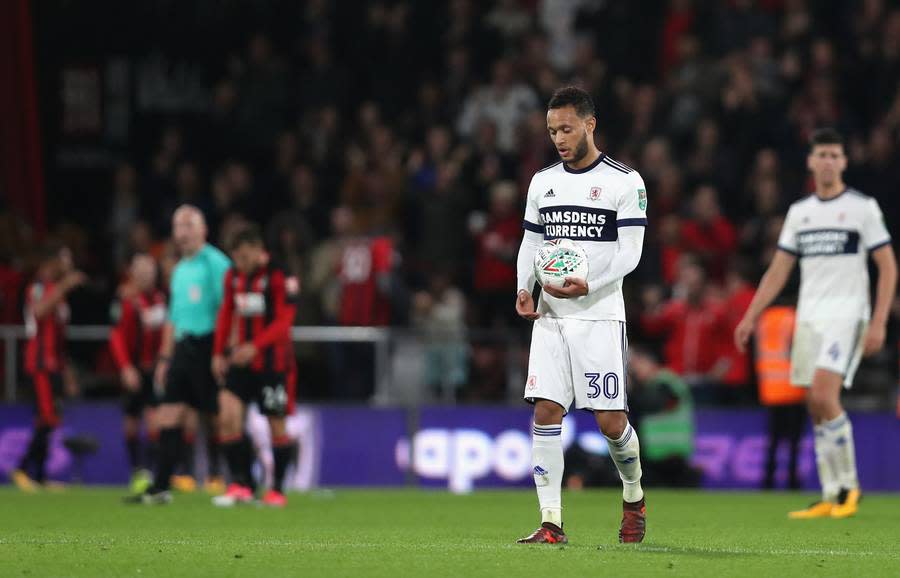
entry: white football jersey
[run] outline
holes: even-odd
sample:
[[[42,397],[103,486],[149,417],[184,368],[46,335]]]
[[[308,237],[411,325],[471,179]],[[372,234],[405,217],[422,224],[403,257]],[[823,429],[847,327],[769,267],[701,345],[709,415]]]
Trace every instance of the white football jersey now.
[[[589,278],[602,272],[610,262],[618,249],[618,229],[629,226],[646,226],[647,197],[644,183],[638,172],[603,154],[589,166],[579,170],[573,169],[561,161],[537,172],[532,179],[528,193],[523,228],[543,235],[544,240],[566,238],[578,242],[588,255]],[[543,292],[539,301],[537,311],[547,317],[626,321],[621,280],[586,296],[570,299],[557,299]]]
[[[882,213],[876,200],[848,187],[838,196],[824,201],[814,194],[797,201],[789,209],[779,239],[779,248],[798,257],[800,261],[801,281],[797,316],[799,321],[842,318],[847,319],[868,320],[871,313],[867,259],[870,252],[891,242],[891,237],[885,225]]]

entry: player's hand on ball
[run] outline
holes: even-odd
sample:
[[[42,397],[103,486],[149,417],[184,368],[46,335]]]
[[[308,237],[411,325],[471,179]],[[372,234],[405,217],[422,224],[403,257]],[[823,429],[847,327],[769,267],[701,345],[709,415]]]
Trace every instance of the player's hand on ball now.
[[[132,365],[128,365],[122,369],[120,375],[123,386],[130,392],[135,392],[139,390],[140,386],[140,375],[136,368]]]
[[[245,366],[252,362],[252,360],[257,356],[257,348],[251,343],[244,343],[235,348],[232,353],[231,360],[232,363],[239,366]]]
[[[563,287],[554,287],[548,284],[544,286],[543,290],[550,295],[557,298],[569,298],[580,297],[588,294],[588,285],[585,279],[574,277],[566,277]]]
[[[738,350],[742,353],[746,351],[750,338],[754,331],[754,322],[746,317],[744,317],[735,329],[734,334],[734,343]]]
[[[228,360],[224,355],[218,354],[213,356],[211,364],[211,371],[215,379],[219,385],[224,385],[226,375],[228,367]]]
[[[537,320],[541,315],[535,311],[534,301],[530,293],[524,290],[520,290],[516,299],[516,312],[522,317],[528,320]]]
[[[874,355],[880,351],[884,345],[886,337],[886,329],[884,325],[875,323],[869,326],[865,337],[863,355],[867,357]]]

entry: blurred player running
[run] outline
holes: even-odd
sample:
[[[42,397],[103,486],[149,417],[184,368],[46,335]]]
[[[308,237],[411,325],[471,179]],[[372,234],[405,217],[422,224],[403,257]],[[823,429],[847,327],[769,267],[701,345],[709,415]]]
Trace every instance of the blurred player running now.
[[[215,505],[228,506],[254,499],[255,485],[252,474],[254,459],[253,446],[245,427],[246,408],[249,403],[256,402],[262,414],[267,417],[270,425],[274,466],[274,484],[263,496],[263,504],[279,507],[286,505],[283,487],[285,474],[294,452],[294,444],[287,434],[285,420],[289,407],[289,379],[294,368],[290,331],[295,315],[295,301],[299,291],[299,281],[270,264],[258,229],[250,227],[236,234],[231,251],[234,267],[226,273],[224,295],[216,326],[212,364],[213,375],[224,388],[219,394],[220,414],[219,418],[220,438],[233,480],[225,494],[214,498]]]
[[[50,242],[43,250],[36,279],[27,289],[24,315],[28,340],[25,356],[25,369],[35,388],[36,416],[33,435],[25,454],[10,477],[22,491],[33,492],[46,480],[45,466],[48,455],[49,439],[52,432],[60,423],[60,415],[57,401],[63,390],[64,350],[65,328],[70,316],[66,299],[68,294],[86,281],[86,275],[74,269],[69,249]]]
[[[599,152],[592,136],[597,123],[593,103],[588,93],[572,86],[558,90],[548,103],[547,124],[550,136],[563,161],[535,173],[529,188],[524,222],[525,234],[518,256],[518,293],[515,310],[524,318],[534,320],[525,398],[534,404],[533,471],[542,515],[542,526],[519,543],[567,543],[563,527],[561,504],[561,483],[563,475],[562,420],[574,400],[576,408],[593,412],[623,482],[623,517],[618,538],[623,542],[641,542],[645,532],[645,510],[638,437],[627,418],[626,369],[627,344],[622,281],[639,263],[646,223],[646,193],[639,173]],[[545,287],[536,311],[531,293],[535,283],[533,258],[543,239],[569,238],[582,244],[590,261],[589,279],[567,278],[564,288]],[[599,227],[568,227],[560,223],[580,223],[601,222]]]
[[[145,492],[126,499],[129,503],[166,504],[172,500],[170,489],[171,477],[181,454],[181,447],[184,442],[183,429],[187,421],[189,407],[212,418],[218,413],[218,388],[210,371],[213,336],[217,314],[222,298],[224,276],[230,265],[229,259],[220,251],[206,242],[207,227],[202,212],[190,205],[182,205],[173,214],[173,235],[182,257],[173,271],[171,282],[169,319],[164,327],[159,359],[154,374],[154,380],[163,390],[157,417],[160,433],[156,469],[152,486]]]
[[[166,320],[167,314],[165,294],[157,287],[157,266],[153,257],[147,254],[136,254],[132,259],[130,267],[130,283],[123,288],[123,294],[113,310],[117,321],[110,335],[110,347],[125,392],[124,401],[124,433],[132,476],[131,490],[135,493],[141,493],[149,487],[159,433],[155,418],[155,411],[158,404],[153,382],[153,370],[158,359],[161,344],[162,328]],[[141,451],[140,429],[143,420],[148,445]]]
[[[813,134],[807,165],[815,181],[815,193],[792,204],[787,214],[779,240],[779,248],[761,281],[751,305],[735,331],[735,343],[744,350],[761,314],[782,290],[796,262],[800,260],[801,284],[792,352],[791,380],[795,385],[810,387],[807,402],[814,426],[816,458],[823,498],[806,509],[790,513],[790,518],[799,519],[824,517],[843,518],[856,514],[861,496],[857,476],[852,426],[840,402],[841,385],[849,389],[862,356],[877,353],[884,345],[887,319],[896,288],[897,268],[890,237],[877,201],[845,185],[841,177],[847,165],[842,138],[834,129],[822,129]],[[879,270],[875,312],[870,307],[867,259],[870,254]]]

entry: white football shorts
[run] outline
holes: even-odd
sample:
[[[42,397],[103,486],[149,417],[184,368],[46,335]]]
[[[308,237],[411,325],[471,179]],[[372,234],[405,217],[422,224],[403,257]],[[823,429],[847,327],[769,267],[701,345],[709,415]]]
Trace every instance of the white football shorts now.
[[[798,386],[810,386],[816,369],[824,369],[844,376],[844,388],[850,388],[862,357],[864,336],[867,329],[867,323],[862,320],[846,319],[798,321],[795,328],[791,359],[791,382]]]
[[[552,400],[568,411],[574,400],[576,408],[588,410],[627,410],[626,377],[627,336],[624,322],[611,320],[583,320],[579,319],[542,317],[534,322],[530,350],[528,375],[524,395],[526,401],[533,403],[538,399]]]

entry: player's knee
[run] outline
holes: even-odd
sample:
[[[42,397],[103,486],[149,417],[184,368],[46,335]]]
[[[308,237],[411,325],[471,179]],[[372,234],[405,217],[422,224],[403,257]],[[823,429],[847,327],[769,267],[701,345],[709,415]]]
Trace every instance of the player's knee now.
[[[284,418],[277,417],[279,418],[269,418],[270,431],[273,438],[278,437],[284,437],[287,433],[286,423]]]
[[[623,434],[627,426],[628,420],[624,412],[597,412],[595,415],[599,427],[604,436],[611,439],[619,439]]]
[[[181,425],[184,411],[182,404],[166,404],[161,405],[157,413],[157,426],[161,429],[172,428]]]
[[[139,431],[139,425],[136,419],[131,417],[127,417],[124,421],[124,432],[127,437],[132,437],[137,435]]]
[[[535,405],[534,416],[534,423],[538,425],[553,425],[562,423],[563,418],[565,413],[562,407],[557,403],[547,400],[538,400]]]

